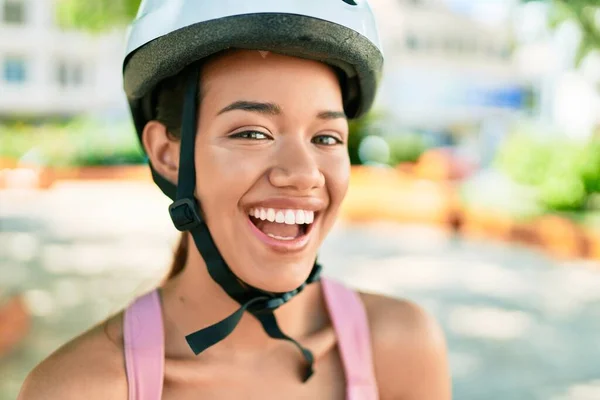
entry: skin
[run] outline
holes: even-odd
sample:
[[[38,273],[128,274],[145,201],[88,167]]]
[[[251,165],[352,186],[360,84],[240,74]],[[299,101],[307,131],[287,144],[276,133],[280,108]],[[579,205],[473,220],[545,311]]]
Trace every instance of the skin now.
[[[300,285],[308,276],[318,249],[333,224],[348,186],[350,168],[346,145],[348,133],[347,120],[341,116],[342,106],[341,90],[334,72],[324,64],[285,56],[247,51],[235,51],[211,60],[202,70],[202,98],[196,146],[197,194],[216,244],[235,274],[249,284],[270,291],[288,291]],[[297,373],[302,360],[298,351],[288,343],[270,339],[253,317],[246,315],[233,333],[224,340],[195,357],[184,340],[185,334],[216,322],[238,307],[209,276],[202,258],[191,242],[185,270],[162,287],[163,311],[166,347],[164,399],[186,399],[281,398],[344,398],[344,376],[333,329],[327,313],[319,284],[314,284],[275,312],[282,330],[312,350],[317,360],[316,373],[307,384],[300,384]],[[375,370],[381,399],[445,400],[450,398],[450,382],[443,334],[434,320],[414,303],[361,292],[367,312],[371,331]],[[34,369],[25,381],[19,399],[127,399],[127,384],[122,347],[122,313],[65,345]],[[253,236],[248,226],[247,209],[253,205],[275,197],[309,203],[319,209],[307,246],[298,252],[273,251]],[[171,138],[162,124],[152,120],[144,130],[144,144],[154,167],[174,183],[178,173],[179,142]],[[222,110],[239,101],[266,103],[277,106],[251,110]]]

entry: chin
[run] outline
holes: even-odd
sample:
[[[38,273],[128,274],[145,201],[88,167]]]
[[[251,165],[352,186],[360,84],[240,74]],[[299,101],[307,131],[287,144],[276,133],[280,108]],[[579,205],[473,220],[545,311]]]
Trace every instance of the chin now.
[[[304,283],[312,271],[315,257],[310,260],[312,261],[293,262],[281,260],[278,262],[273,262],[258,264],[253,264],[261,266],[250,270],[246,266],[245,271],[237,271],[231,268],[235,275],[251,286],[264,291],[276,293],[288,292],[296,289]]]

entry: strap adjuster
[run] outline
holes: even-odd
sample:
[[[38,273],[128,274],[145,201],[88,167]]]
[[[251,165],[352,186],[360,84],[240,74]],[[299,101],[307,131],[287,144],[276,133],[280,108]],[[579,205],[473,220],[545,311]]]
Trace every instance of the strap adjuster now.
[[[264,297],[251,306],[249,307],[249,311],[254,314],[258,314],[272,312],[274,311],[292,299],[299,291],[295,290],[294,291],[285,293],[272,297]]]
[[[169,206],[169,212],[172,220],[176,228],[180,231],[189,231],[199,226],[203,221],[199,209],[197,201],[194,199],[185,198],[176,201]]]

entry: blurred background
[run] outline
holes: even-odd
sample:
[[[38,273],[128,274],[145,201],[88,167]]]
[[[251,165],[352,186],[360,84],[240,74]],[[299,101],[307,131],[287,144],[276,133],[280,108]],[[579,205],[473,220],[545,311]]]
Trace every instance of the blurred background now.
[[[386,68],[377,104],[368,116],[352,123],[349,150],[353,166],[351,187],[338,223],[321,251],[326,273],[356,288],[415,300],[438,318],[447,335],[455,399],[600,399],[600,91],[600,0],[372,0],[386,53]],[[153,186],[133,129],[121,85],[121,68],[127,24],[135,14],[140,0],[0,0],[0,399],[14,399],[28,370],[64,343],[120,309],[164,278],[177,236],[167,213],[168,200]]]

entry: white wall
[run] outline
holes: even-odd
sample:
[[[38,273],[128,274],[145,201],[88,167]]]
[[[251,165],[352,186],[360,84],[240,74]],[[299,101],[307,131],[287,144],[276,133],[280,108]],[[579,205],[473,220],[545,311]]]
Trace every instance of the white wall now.
[[[124,98],[121,87],[120,65],[123,52],[124,34],[118,33],[96,36],[74,31],[67,32],[59,30],[54,24],[54,0],[23,0],[26,4],[26,23],[19,25],[11,25],[4,23],[0,14],[0,116],[36,116],[69,115],[92,112],[98,112],[113,108],[124,108]],[[11,55],[24,57],[27,63],[27,80],[22,83],[9,83],[4,80],[4,58]],[[58,64],[62,61],[83,66],[83,82],[79,85],[64,87],[58,81]],[[1,7],[5,0],[0,0]]]

